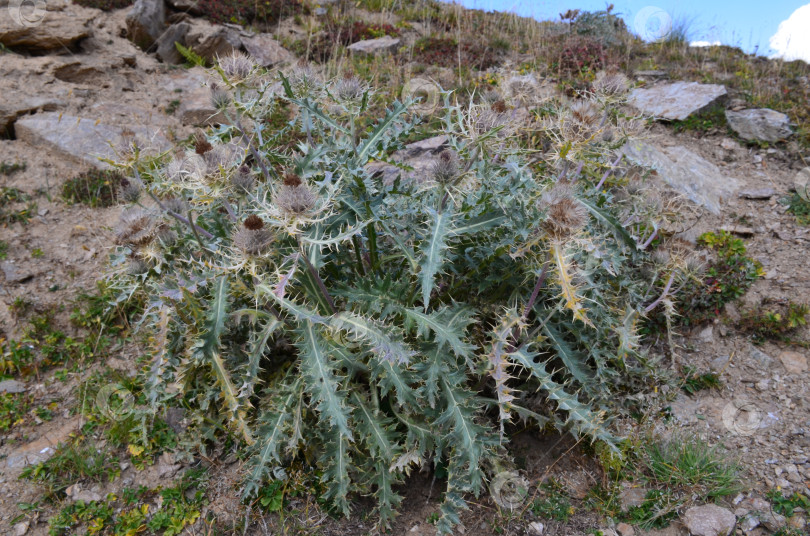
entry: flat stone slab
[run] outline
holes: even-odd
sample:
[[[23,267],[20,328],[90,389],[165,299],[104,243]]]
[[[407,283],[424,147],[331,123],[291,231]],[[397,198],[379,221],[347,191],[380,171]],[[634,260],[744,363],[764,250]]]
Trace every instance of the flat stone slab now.
[[[704,207],[715,214],[719,214],[724,200],[729,199],[739,188],[740,184],[737,179],[723,175],[715,165],[682,146],[659,148],[644,142],[635,141],[626,143],[621,150],[628,159],[643,166],[653,168],[664,181],[678,191],[684,194],[693,202]]]
[[[51,113],[42,113],[18,119],[15,125],[16,138],[43,149],[49,147],[78,162],[89,164],[98,168],[105,168],[110,166],[99,159],[117,160],[119,152],[125,148],[130,140],[134,140],[144,151],[154,153],[170,149],[171,145],[163,135],[159,127],[131,125],[127,126],[109,125],[94,119]]]
[[[25,392],[26,388],[25,384],[21,382],[16,380],[11,379],[9,380],[0,381],[0,393],[10,393],[12,394]]]
[[[23,4],[21,15],[12,12],[10,8],[0,1],[0,43],[7,47],[36,52],[40,52],[56,50],[73,50],[79,42],[92,34],[89,24],[95,16],[95,11],[74,6],[70,6],[61,11],[47,11],[38,3],[28,2]],[[31,21],[27,24],[20,24],[14,17],[21,16]],[[36,4],[38,9],[31,5]]]
[[[369,55],[373,55],[391,52],[395,51],[398,47],[400,43],[400,39],[389,36],[385,36],[380,38],[365,40],[354,43],[348,46],[347,49],[355,53]]]
[[[785,114],[769,109],[748,109],[739,111],[727,110],[725,114],[729,127],[741,137],[748,140],[756,140],[770,142],[775,142],[783,140],[791,136],[793,132],[790,123],[789,117]]]
[[[54,453],[59,443],[66,441],[73,432],[78,430],[79,422],[79,417],[75,416],[59,428],[45,434],[38,439],[32,442],[22,446],[10,453],[6,459],[6,466],[10,469],[21,469],[29,465],[40,463],[50,458]]]
[[[728,95],[724,85],[702,84],[695,82],[676,82],[669,84],[661,84],[648,89],[642,88],[633,89],[628,98],[628,102],[643,113],[669,120],[682,120],[712,105]]]

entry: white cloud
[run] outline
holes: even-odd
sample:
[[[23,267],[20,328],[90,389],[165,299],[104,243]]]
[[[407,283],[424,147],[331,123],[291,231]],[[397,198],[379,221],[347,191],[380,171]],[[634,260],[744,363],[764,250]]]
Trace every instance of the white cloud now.
[[[770,46],[774,51],[771,58],[782,58],[789,61],[800,59],[810,63],[810,17],[810,3],[794,11],[787,20],[781,22],[776,32],[770,39]]]
[[[707,41],[703,40],[705,41],[696,41],[690,42],[690,46],[693,47],[704,47],[719,46],[723,44],[719,41],[715,41],[711,42]]]

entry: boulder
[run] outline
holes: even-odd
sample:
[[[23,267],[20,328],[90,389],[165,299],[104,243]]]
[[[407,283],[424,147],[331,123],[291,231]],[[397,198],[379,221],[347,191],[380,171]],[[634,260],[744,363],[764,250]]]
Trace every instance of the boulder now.
[[[238,50],[242,47],[242,42],[238,32],[228,27],[218,25],[214,25],[205,21],[194,21],[186,36],[186,46],[205,59],[212,62],[216,61],[217,57],[229,55]]]
[[[658,85],[648,89],[640,88],[632,90],[628,98],[628,102],[643,113],[667,120],[682,120],[711,106],[727,96],[726,88],[722,85],[704,84],[693,82],[678,82],[674,83]]]
[[[198,6],[199,2],[198,0],[167,0],[167,4],[174,10],[193,15],[201,15],[202,13]]]
[[[388,53],[396,51],[400,43],[400,39],[389,36],[383,36],[385,37],[360,41],[352,44],[347,47],[351,52],[363,55],[376,55]]]
[[[808,365],[807,358],[799,352],[793,351],[784,351],[780,353],[779,358],[788,373],[795,374],[800,374],[808,370]]]
[[[180,22],[169,27],[156,41],[156,56],[165,63],[180,64],[184,62],[184,58],[179,52],[176,46],[178,42],[185,47],[186,37],[191,28],[191,24],[184,22]]]
[[[218,124],[224,121],[224,117],[213,105],[211,98],[210,90],[206,85],[208,77],[204,69],[195,66],[195,68],[169,74],[161,82],[161,86],[171,92],[181,102],[175,114],[185,125],[204,126]]]
[[[744,139],[771,142],[776,142],[787,138],[792,135],[789,116],[769,109],[748,109],[740,111],[727,110],[725,113],[727,121],[731,129]]]
[[[734,514],[726,509],[709,503],[708,505],[698,506],[690,508],[684,513],[681,519],[687,528],[693,536],[727,536],[732,532],[736,524],[736,518]]]
[[[46,98],[42,97],[31,97],[18,100],[12,98],[0,103],[0,137],[10,136],[12,131],[12,127],[17,118],[23,115],[41,110],[44,111],[53,111],[64,105],[64,102],[57,99]]]
[[[134,141],[146,152],[166,151],[172,146],[157,127],[130,125],[126,127],[102,123],[94,119],[77,117],[55,113],[43,113],[24,117],[16,122],[15,131],[17,138],[43,150],[52,149],[78,162],[100,168],[108,168],[108,164],[99,159],[116,159],[119,151],[123,151],[129,143]]]
[[[621,148],[622,153],[630,160],[643,166],[653,168],[667,184],[686,195],[691,201],[706,208],[714,214],[719,214],[723,201],[730,198],[739,188],[739,181],[735,178],[724,176],[715,165],[682,146],[659,148],[643,142],[629,142]]]
[[[278,65],[294,62],[296,58],[294,54],[283,48],[270,34],[263,33],[248,37],[242,37],[242,43],[246,51],[261,65],[268,68]]]
[[[810,167],[805,167],[797,173],[794,179],[794,188],[800,197],[807,201],[810,201]]]
[[[34,52],[46,52],[60,50],[74,50],[80,41],[92,35],[89,25],[95,15],[93,10],[84,9],[74,5],[61,11],[51,11],[43,12],[42,18],[37,24],[29,25],[18,24],[7,12],[7,8],[0,8],[0,44],[12,49],[18,49]]]
[[[128,38],[139,47],[144,50],[148,50],[164,32],[166,23],[166,9],[163,0],[137,0],[130,9],[125,18]]]

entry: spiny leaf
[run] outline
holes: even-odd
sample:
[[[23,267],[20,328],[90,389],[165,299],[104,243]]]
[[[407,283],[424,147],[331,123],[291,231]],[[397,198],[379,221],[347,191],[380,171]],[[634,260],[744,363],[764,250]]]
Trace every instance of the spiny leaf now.
[[[571,266],[563,251],[563,245],[559,243],[553,243],[550,250],[552,259],[553,266],[555,267],[556,281],[561,290],[561,297],[564,303],[564,307],[572,311],[574,318],[580,320],[587,325],[592,326],[592,324],[585,315],[584,309],[581,303],[581,299],[577,294],[577,290],[573,283],[571,273],[570,275]]]
[[[496,211],[465,220],[455,222],[448,234],[451,238],[467,234],[472,234],[496,227],[506,220],[506,216],[501,211]]]
[[[555,350],[557,355],[564,364],[566,368],[579,383],[584,385],[590,382],[593,378],[593,373],[589,368],[583,357],[579,353],[574,351],[557,330],[550,323],[546,323],[542,329],[547,338],[547,340]]]
[[[468,358],[475,346],[465,341],[467,327],[474,322],[471,308],[455,304],[452,306],[445,306],[430,313],[426,313],[418,309],[408,308],[401,309],[407,318],[415,322],[420,336],[424,336],[432,331],[440,348],[446,343],[458,357]]]
[[[582,198],[577,198],[591,213],[598,220],[603,224],[611,228],[620,239],[629,247],[634,251],[638,248],[637,243],[622,225],[612,216],[604,210],[600,208],[590,200]]]
[[[443,254],[447,246],[446,242],[450,228],[449,223],[453,216],[449,209],[443,212],[438,212],[432,209],[427,209],[432,219],[432,226],[428,236],[422,245],[423,260],[420,264],[421,268],[421,285],[424,310],[428,310],[430,296],[433,289],[435,276],[441,269],[444,262]]]
[[[325,352],[323,338],[312,321],[306,319],[298,330],[301,339],[297,343],[301,368],[305,375],[308,389],[318,404],[318,409],[342,435],[351,440],[352,434],[348,424],[349,415],[343,395],[345,391],[335,374],[329,358]]]
[[[379,356],[381,360],[401,364],[407,364],[415,353],[395,334],[395,330],[389,326],[385,326],[385,329],[379,327],[372,321],[349,312],[341,312],[331,318],[329,324],[335,329],[346,332],[352,335],[358,340],[366,341]]]

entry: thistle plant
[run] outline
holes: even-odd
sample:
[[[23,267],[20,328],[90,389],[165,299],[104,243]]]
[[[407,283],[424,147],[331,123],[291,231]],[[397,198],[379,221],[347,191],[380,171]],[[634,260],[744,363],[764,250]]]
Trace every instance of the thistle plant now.
[[[599,130],[622,132],[622,125],[601,100],[591,99],[560,109],[558,121],[542,127],[554,146],[545,161],[523,146],[510,104],[462,106],[446,93],[442,115],[449,144],[425,178],[387,182],[367,170],[370,161],[387,161],[419,123],[408,102],[393,102],[378,120],[370,119],[373,89],[348,76],[323,85],[309,68],[299,67],[288,76],[269,77],[239,57],[216,68],[223,81],[212,92],[227,123],[196,138],[194,145],[165,163],[134,158],[121,165],[144,190],[137,205],[126,210],[118,236],[114,282],[127,295],[142,293],[149,303],[141,323],[152,333],[155,347],[147,384],[154,407],[181,403],[191,409],[201,445],[229,434],[247,450],[242,493],[250,501],[269,480],[284,478],[284,467],[296,460],[320,472],[328,501],[346,515],[355,493],[375,496],[381,526],[388,526],[402,500],[396,488],[415,467],[443,466],[448,473],[438,530],[451,532],[468,494],[479,496],[495,468],[504,464],[508,432],[516,421],[533,422],[615,447],[610,420],[623,412],[618,393],[637,387],[649,368],[634,327],[663,284],[642,243],[616,219],[627,205],[614,205],[613,180],[606,180],[618,164]],[[275,143],[286,132],[268,131],[263,121],[279,97],[293,103],[298,113],[286,128],[305,132],[307,141],[284,153]]]

